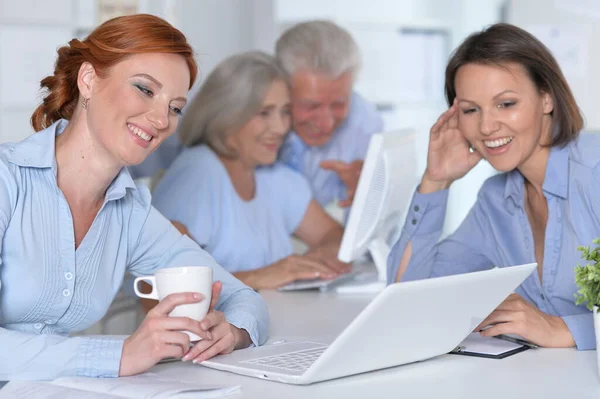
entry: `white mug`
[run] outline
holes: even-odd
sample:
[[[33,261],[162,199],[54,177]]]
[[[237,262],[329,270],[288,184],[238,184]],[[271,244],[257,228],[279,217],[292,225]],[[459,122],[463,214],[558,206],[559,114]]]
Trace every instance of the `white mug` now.
[[[213,276],[213,272],[211,267],[203,266],[183,266],[181,267],[165,268],[157,270],[156,275],[137,277],[134,282],[134,290],[137,296],[143,298],[159,300],[160,301],[172,293],[191,292],[203,294],[204,299],[197,303],[180,305],[170,312],[169,316],[178,317],[188,317],[198,321],[202,320],[208,312],[211,300]],[[138,284],[141,281],[151,282],[152,290],[149,294],[145,294],[139,291]],[[190,331],[183,331],[190,337],[190,341],[197,341],[203,339]]]

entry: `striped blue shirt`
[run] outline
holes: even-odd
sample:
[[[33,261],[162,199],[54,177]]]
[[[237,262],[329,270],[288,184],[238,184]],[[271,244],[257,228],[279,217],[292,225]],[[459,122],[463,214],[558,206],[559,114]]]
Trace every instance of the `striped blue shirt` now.
[[[518,170],[489,177],[480,190],[476,203],[455,233],[438,243],[442,230],[448,195],[448,190],[423,195],[416,192],[413,198],[401,237],[392,250],[388,259],[388,283],[395,279],[402,254],[408,242],[412,242],[412,257],[402,279],[404,281],[484,270],[494,266],[503,267],[535,262],[533,234],[525,208],[524,178]],[[543,188],[548,205],[548,217],[545,236],[542,281],[537,272],[532,273],[515,292],[547,314],[562,317],[580,350],[596,348],[592,313],[583,305],[576,306],[574,295],[578,289],[575,284],[574,268],[581,260],[577,245],[592,245],[592,240],[600,236],[600,135],[584,135],[563,148],[551,148]]]
[[[349,112],[346,119],[336,130],[328,143],[320,147],[309,146],[293,131],[289,133],[280,151],[280,160],[293,169],[306,176],[312,188],[314,197],[320,205],[324,207],[334,201],[346,199],[346,187],[335,171],[321,169],[320,162],[327,160],[339,160],[347,163],[364,159],[372,134],[383,131],[383,120],[373,105],[368,102],[357,93],[352,93]]]
[[[217,156],[209,147],[202,145],[185,149],[169,169],[156,188],[153,195],[153,205],[168,218],[183,223],[188,229],[193,238],[225,268],[230,272],[249,271],[266,266],[293,254],[291,236],[303,219],[311,199],[311,191],[307,181],[302,175],[279,163],[258,167],[255,171],[256,189],[254,199],[247,201],[239,197],[223,164]]]
[[[152,206],[149,191],[144,187],[135,185],[126,169],[122,169],[108,188],[103,205],[79,247],[75,249],[73,222],[68,203],[57,185],[57,167],[55,159],[55,135],[60,134],[69,122],[61,121],[17,144],[9,143],[0,145],[0,238],[2,243],[0,261],[0,380],[23,379],[51,379],[61,376],[118,377],[124,337],[98,336],[67,337],[70,333],[86,329],[103,317],[120,287],[126,271],[136,275],[151,275],[159,268],[189,265],[204,265],[213,267],[215,280],[223,281],[223,289],[217,308],[224,312],[229,323],[248,331],[254,344],[263,343],[267,337],[268,313],[261,297],[222,268],[192,240],[182,235]]]

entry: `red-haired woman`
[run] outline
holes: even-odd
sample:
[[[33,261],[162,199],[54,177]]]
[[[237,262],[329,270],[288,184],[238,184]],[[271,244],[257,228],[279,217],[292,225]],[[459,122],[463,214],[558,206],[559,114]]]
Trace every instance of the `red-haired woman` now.
[[[66,375],[113,377],[130,375],[146,371],[164,357],[181,357],[185,360],[201,361],[218,354],[261,343],[266,339],[268,316],[264,303],[256,293],[231,276],[192,240],[182,235],[151,206],[149,190],[135,185],[125,167],[140,163],[174,132],[189,89],[195,80],[197,69],[192,50],[183,34],[160,18],[148,14],[115,18],[101,25],[82,41],[74,39],[66,46],[59,49],[54,74],[42,80],[46,95],[30,120],[37,133],[21,142],[0,144],[0,380],[23,379],[48,379]],[[97,322],[105,313],[122,283],[125,272],[140,275],[153,274],[158,268],[183,265],[211,265],[216,280],[210,312],[202,322],[167,316],[175,306],[203,300],[192,293],[170,295],[150,311],[136,332],[129,337],[67,337],[70,333],[82,330]],[[192,331],[204,338],[190,351],[188,337],[182,330]]]

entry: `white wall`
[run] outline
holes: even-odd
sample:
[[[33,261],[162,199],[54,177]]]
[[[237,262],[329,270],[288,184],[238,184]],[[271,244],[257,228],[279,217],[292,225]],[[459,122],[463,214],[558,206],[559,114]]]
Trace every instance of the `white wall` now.
[[[277,35],[274,12],[274,1],[268,0],[177,0],[177,19],[176,26],[184,32],[196,52],[200,70],[200,78],[204,77],[221,61],[228,56],[241,52],[251,50],[260,50],[268,52],[272,52]]]
[[[600,39],[600,1],[577,1],[555,0],[549,4],[544,0],[512,0],[508,2],[506,14],[507,22],[514,23],[535,35],[552,51],[563,72],[576,99],[585,121],[584,130],[590,132],[600,132],[600,99],[598,95],[600,88],[600,80],[597,75],[600,68],[600,52],[598,52],[598,43]]]
[[[0,0],[0,141],[10,141],[19,140],[31,133],[29,119],[39,100],[38,95],[39,81],[52,69],[57,47],[68,40],[73,36],[75,11],[70,0],[59,0],[52,2],[25,0],[17,2],[6,0]]]
[[[217,64],[226,57],[232,54],[253,48],[252,19],[248,17],[252,14],[252,3],[244,0],[181,0],[178,4],[179,12],[179,19],[178,27],[185,33],[198,55],[200,74],[205,76]]]

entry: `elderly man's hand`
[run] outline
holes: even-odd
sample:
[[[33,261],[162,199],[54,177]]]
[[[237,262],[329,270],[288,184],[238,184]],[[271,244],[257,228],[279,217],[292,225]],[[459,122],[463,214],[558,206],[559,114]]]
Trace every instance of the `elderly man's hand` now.
[[[363,160],[357,160],[350,163],[334,160],[325,160],[320,163],[320,168],[327,170],[331,170],[337,173],[340,178],[347,188],[347,197],[339,202],[340,207],[348,207],[352,205],[353,200],[357,187],[360,175],[363,165]]]

